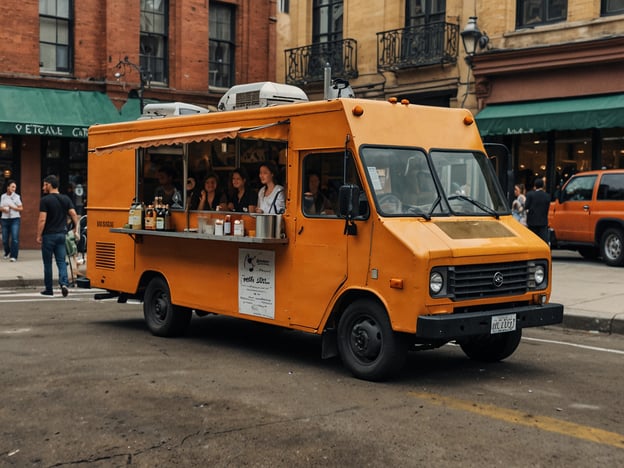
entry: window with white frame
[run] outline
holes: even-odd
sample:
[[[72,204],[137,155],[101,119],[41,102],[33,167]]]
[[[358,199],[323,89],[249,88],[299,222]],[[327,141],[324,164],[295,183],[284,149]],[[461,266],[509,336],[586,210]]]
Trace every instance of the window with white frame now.
[[[140,64],[141,68],[146,74],[149,81],[166,84],[168,83],[168,0],[141,0],[140,29]]]
[[[73,4],[72,0],[39,0],[40,42],[40,72],[64,72],[68,73],[72,71],[72,52]]]

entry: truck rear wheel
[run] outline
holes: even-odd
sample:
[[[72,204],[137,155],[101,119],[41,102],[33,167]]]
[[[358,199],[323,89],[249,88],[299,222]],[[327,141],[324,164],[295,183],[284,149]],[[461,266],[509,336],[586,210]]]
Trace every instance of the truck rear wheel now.
[[[392,330],[388,317],[383,307],[375,301],[364,299],[353,302],[347,307],[338,324],[338,350],[343,363],[356,377],[366,380],[377,381],[382,380],[398,372],[403,366],[407,353],[407,342],[403,337]]]
[[[484,335],[466,340],[459,341],[460,346],[464,353],[471,359],[484,362],[496,362],[504,359],[512,355],[517,348],[521,339],[522,333],[521,329],[511,332],[503,333],[492,335]]]
[[[602,235],[600,248],[601,250],[601,255],[606,264],[612,266],[620,266],[624,264],[624,235],[621,229],[614,228],[610,228],[605,230],[604,234]]]
[[[177,336],[185,332],[191,320],[191,310],[181,307],[173,305],[170,298],[170,291],[167,282],[161,277],[155,277],[149,283],[146,289],[144,297],[144,315],[146,323],[151,333],[157,336],[168,337]]]

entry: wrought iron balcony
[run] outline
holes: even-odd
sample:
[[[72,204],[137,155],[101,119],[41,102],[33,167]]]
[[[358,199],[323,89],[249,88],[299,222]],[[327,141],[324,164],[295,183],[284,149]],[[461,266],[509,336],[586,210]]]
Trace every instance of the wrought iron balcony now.
[[[320,43],[285,50],[285,55],[287,67],[286,72],[286,84],[299,85],[324,80],[324,68],[328,62],[331,66],[333,78],[351,79],[358,77],[357,62],[357,41],[353,39],[345,39],[343,40]]]
[[[377,33],[377,61],[379,70],[394,70],[420,67],[438,64],[453,63],[457,62],[458,50],[459,28],[457,24],[439,22],[425,25],[387,31]]]

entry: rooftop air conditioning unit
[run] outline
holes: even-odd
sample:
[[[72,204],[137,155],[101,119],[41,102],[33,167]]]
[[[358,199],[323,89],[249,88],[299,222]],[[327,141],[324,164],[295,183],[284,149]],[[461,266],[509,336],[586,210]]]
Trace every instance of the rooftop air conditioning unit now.
[[[236,85],[229,89],[219,101],[218,108],[221,111],[237,110],[266,107],[284,104],[288,104],[302,102],[307,102],[308,98],[304,91],[299,88],[294,86],[269,82],[259,82],[250,84]]]
[[[168,117],[174,116],[191,115],[210,112],[205,108],[191,104],[179,102],[172,102],[170,103],[154,103],[145,105],[142,114],[138,120],[143,120]]]

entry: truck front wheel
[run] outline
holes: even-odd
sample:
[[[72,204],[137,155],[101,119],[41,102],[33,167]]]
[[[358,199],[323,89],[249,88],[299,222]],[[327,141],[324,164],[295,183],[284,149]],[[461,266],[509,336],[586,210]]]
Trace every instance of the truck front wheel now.
[[[169,287],[166,281],[161,277],[155,277],[149,283],[146,289],[144,297],[144,317],[147,325],[152,334],[157,336],[168,337],[177,336],[185,332],[191,320],[191,310],[181,307],[176,306],[171,303]]]
[[[624,235],[621,229],[613,228],[609,228],[602,234],[600,249],[601,247],[601,255],[606,264],[612,266],[620,266],[624,264]]]
[[[343,363],[356,377],[366,380],[377,381],[385,379],[398,372],[403,366],[407,353],[407,342],[404,337],[392,330],[388,317],[383,307],[375,301],[362,299],[354,302],[347,307],[338,324],[338,350]]]
[[[471,359],[484,362],[496,362],[504,359],[512,355],[517,348],[521,339],[522,333],[521,329],[511,332],[503,333],[492,335],[485,335],[459,341],[458,343],[465,354]]]

